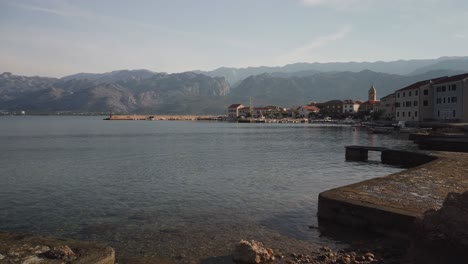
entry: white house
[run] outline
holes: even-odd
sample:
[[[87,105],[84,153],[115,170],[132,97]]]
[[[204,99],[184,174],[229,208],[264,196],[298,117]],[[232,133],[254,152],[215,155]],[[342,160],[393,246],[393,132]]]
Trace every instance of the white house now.
[[[239,110],[244,107],[242,104],[233,104],[228,107],[228,118],[236,118],[240,116]]]
[[[310,113],[317,113],[321,110],[318,107],[314,106],[302,106],[298,108],[297,109],[297,117],[301,117],[306,118],[308,117]]]
[[[433,83],[433,119],[440,120],[448,120],[468,122],[468,73],[452,76],[438,80]]]
[[[358,111],[360,104],[359,102],[352,100],[344,100],[343,103],[343,112],[344,114],[349,113],[354,113],[358,112]]]

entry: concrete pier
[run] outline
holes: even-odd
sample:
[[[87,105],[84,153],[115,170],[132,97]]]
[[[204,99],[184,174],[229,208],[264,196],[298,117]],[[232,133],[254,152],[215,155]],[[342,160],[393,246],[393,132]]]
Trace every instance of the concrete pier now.
[[[383,155],[383,160],[397,162],[411,161],[401,165],[421,165],[398,173],[361,182],[329,190],[319,194],[318,214],[319,219],[353,227],[357,227],[390,234],[408,234],[415,228],[414,223],[416,219],[421,218],[424,212],[430,209],[439,209],[442,205],[443,201],[449,192],[463,192],[468,190],[468,153],[457,153],[437,152],[432,156],[416,153],[384,150],[388,153]]]
[[[371,151],[376,151],[381,152],[387,149],[387,148],[380,147],[364,146],[357,146],[353,145],[353,146],[345,146],[346,152],[345,156],[347,161],[367,161],[368,159],[368,152]]]

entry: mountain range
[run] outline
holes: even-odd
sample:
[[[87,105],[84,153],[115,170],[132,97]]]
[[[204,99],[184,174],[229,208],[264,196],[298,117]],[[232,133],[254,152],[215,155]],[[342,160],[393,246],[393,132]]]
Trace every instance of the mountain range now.
[[[59,78],[17,76],[7,72],[0,74],[0,110],[9,111],[24,110],[31,113],[77,112],[151,113],[156,114],[223,114],[230,103],[248,103],[251,98],[254,105],[278,105],[288,107],[303,105],[311,101],[322,101],[336,99],[366,99],[369,86],[376,85],[378,96],[382,97],[400,88],[420,80],[468,72],[468,57],[444,57],[433,60],[422,60],[364,63],[300,63],[277,67],[221,68],[208,72],[196,71],[170,74],[153,72],[146,70],[122,70],[105,73],[80,73]]]

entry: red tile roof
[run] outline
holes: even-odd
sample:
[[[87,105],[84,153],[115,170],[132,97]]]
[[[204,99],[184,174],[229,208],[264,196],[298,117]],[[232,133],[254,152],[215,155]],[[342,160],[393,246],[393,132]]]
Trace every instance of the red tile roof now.
[[[321,110],[317,107],[315,106],[314,106],[303,106],[301,107],[307,111],[316,112]]]

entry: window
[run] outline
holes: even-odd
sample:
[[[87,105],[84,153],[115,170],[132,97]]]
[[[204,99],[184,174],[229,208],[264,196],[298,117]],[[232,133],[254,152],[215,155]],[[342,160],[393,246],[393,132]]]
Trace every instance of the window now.
[[[402,112],[402,117],[405,117],[405,112]]]
[[[451,103],[451,97],[448,97],[447,100],[448,103]]]
[[[418,96],[418,90],[415,91],[415,96]]]
[[[405,92],[403,92],[403,97],[405,97]]]
[[[441,98],[437,98],[436,103],[436,104],[440,104],[441,102]]]
[[[408,117],[411,117],[411,112],[408,112]]]
[[[397,117],[399,117],[399,112],[397,112]]]
[[[414,116],[417,117],[418,116],[418,112],[416,110]]]
[[[456,115],[456,111],[454,109],[453,111],[453,117],[455,118]]]
[[[397,93],[397,98],[400,98],[400,93]]]
[[[437,87],[436,90],[438,92],[442,91],[441,90],[441,87]]]
[[[455,83],[454,85],[453,83],[452,87],[452,91],[456,91],[456,87],[457,88]]]
[[[414,101],[413,104],[415,106],[419,105],[418,104],[418,101]]]
[[[423,106],[428,106],[428,101],[426,100],[423,101]]]
[[[423,93],[424,95],[428,95],[429,92],[428,89],[424,89]]]
[[[446,90],[446,86],[442,86],[441,88],[442,92],[445,92]]]
[[[411,96],[412,94],[411,90],[410,92],[409,90],[408,96]]]
[[[446,98],[444,96],[443,101],[444,105],[446,102]]]
[[[457,101],[457,97],[452,97],[452,103],[456,103]]]
[[[438,110],[438,117],[440,117],[440,110]]]

